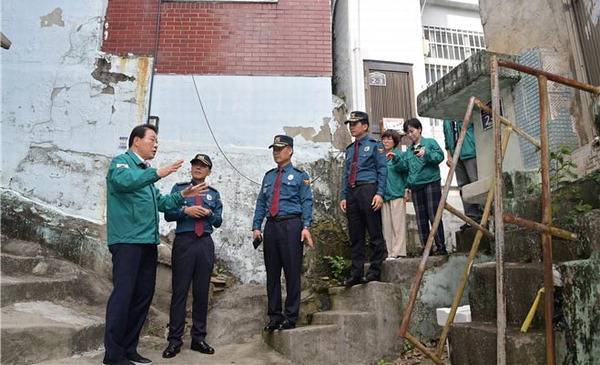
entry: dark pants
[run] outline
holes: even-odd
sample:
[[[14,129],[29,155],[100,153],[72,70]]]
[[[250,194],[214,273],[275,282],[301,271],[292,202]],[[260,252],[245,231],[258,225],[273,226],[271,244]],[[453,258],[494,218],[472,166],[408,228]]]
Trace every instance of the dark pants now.
[[[267,221],[264,231],[264,256],[267,278],[268,310],[268,314],[271,320],[279,321],[286,319],[295,324],[299,316],[301,293],[301,275],[303,244],[300,240],[302,228],[302,220],[299,217],[282,221]],[[284,310],[282,312],[281,273],[282,268],[286,279],[286,297]]]
[[[126,244],[122,243],[109,245],[109,249],[112,255],[113,269],[113,290],[107,303],[105,337],[104,341],[105,349],[105,360],[120,360],[125,359],[127,355],[136,353],[140,332],[148,314],[155,288],[157,260],[157,244]]]
[[[348,188],[346,203],[349,234],[351,243],[350,250],[352,260],[351,277],[362,277],[364,272],[364,266],[366,259],[366,245],[365,234],[367,230],[370,238],[370,262],[369,273],[379,278],[381,273],[381,266],[386,250],[385,242],[383,237],[382,226],[381,210],[374,211],[372,205],[372,201],[377,191],[377,184],[366,184]]]
[[[207,316],[210,280],[214,265],[214,243],[210,235],[198,237],[194,232],[186,232],[177,234],[173,244],[172,257],[172,296],[170,310],[169,331],[168,342],[180,347],[183,343],[181,339],[184,333],[186,314],[186,305],[189,288],[192,283],[192,292],[193,296],[191,337],[194,342],[203,342],[207,333]]]
[[[483,213],[481,207],[477,204],[473,204],[465,202],[462,197],[462,187],[478,180],[477,161],[475,157],[467,160],[459,160],[456,166],[455,173],[458,186],[460,189],[460,194],[465,214],[466,215],[478,223],[480,223]]]
[[[430,233],[430,222],[433,224],[439,203],[442,195],[440,181],[436,181],[426,185],[425,187],[419,190],[411,190],[412,198],[416,215],[418,230],[422,246],[425,246]],[[441,219],[435,237],[435,243],[438,251],[446,251],[443,223]]]

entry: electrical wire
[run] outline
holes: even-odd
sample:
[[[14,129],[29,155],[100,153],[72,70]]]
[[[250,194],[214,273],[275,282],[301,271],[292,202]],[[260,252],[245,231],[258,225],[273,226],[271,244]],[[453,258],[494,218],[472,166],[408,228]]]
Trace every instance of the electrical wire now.
[[[261,184],[253,180],[241,172],[229,159],[221,147],[213,131],[210,123],[204,108],[198,88],[195,80],[194,75],[191,75],[197,97],[199,103],[206,123],[208,128],[215,143],[218,149],[222,154],[225,159],[232,168],[241,176],[252,183],[260,186]],[[315,177],[311,180],[311,184],[313,183],[323,176],[323,172]],[[335,161],[344,151],[340,150],[334,158]]]
[[[222,154],[225,159],[234,170],[241,176],[252,183],[260,186],[261,184],[253,180],[241,172],[229,159],[219,144],[213,131],[208,118],[205,111],[200,95],[194,76],[195,75],[191,75],[194,86],[196,93],[205,121],[213,139],[218,149]]]

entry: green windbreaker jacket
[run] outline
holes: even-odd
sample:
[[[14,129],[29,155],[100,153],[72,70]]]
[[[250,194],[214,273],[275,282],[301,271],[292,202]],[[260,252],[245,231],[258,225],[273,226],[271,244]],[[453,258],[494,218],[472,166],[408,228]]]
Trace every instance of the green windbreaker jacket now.
[[[159,244],[160,240],[158,231],[159,223],[159,211],[165,211],[179,208],[184,200],[179,192],[163,196],[153,184],[161,178],[157,174],[155,168],[146,168],[144,164],[133,151],[129,150],[125,153],[112,159],[106,178],[107,186],[107,228],[108,244],[124,243]]]

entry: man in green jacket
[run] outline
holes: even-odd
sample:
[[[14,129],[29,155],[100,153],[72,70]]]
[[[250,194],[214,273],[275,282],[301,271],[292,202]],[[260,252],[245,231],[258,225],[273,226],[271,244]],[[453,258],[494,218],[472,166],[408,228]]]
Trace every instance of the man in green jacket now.
[[[159,220],[159,212],[179,208],[184,198],[204,195],[206,188],[204,184],[191,186],[179,192],[163,196],[154,185],[156,181],[169,175],[181,167],[183,159],[158,169],[149,167],[147,160],[154,159],[158,146],[157,129],[154,125],[145,124],[134,127],[129,138],[129,151],[112,159],[106,178],[107,184],[107,231],[109,250],[112,254],[113,270],[113,290],[107,304],[105,336],[105,356],[102,364],[113,365],[150,364],[150,360],[138,354],[137,349],[139,334],[147,316],[154,292],[157,262],[157,246],[160,242],[158,230]]]
[[[457,182],[459,188],[464,211],[467,216],[479,223],[482,216],[482,211],[480,206],[476,204],[472,204],[465,202],[462,198],[462,187],[478,180],[476,153],[476,149],[473,123],[468,126],[463,143],[460,155],[456,165],[455,173]],[[444,126],[445,146],[447,157],[446,163],[449,168],[453,161],[453,157],[460,132],[463,126],[463,121],[458,122],[450,120],[444,120]],[[460,227],[461,230],[471,227],[467,222]]]

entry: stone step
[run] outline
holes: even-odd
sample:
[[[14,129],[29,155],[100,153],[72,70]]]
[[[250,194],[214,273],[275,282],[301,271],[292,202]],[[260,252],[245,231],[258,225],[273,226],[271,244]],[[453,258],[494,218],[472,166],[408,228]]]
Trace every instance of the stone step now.
[[[538,290],[543,287],[543,267],[541,263],[505,263],[505,287],[507,323],[519,326],[523,323],[534,301]],[[469,299],[473,321],[490,322],[496,322],[496,262],[490,262],[473,265],[470,287]],[[543,299],[539,305],[532,322],[532,328],[543,328]]]
[[[31,275],[14,276],[2,275],[0,286],[2,294],[0,301],[0,306],[4,307],[19,302],[42,300],[48,300],[52,301],[62,299],[77,294],[78,278],[73,276],[58,278],[51,278],[39,277]]]
[[[0,254],[1,271],[3,275],[9,275],[32,274],[38,276],[42,276],[51,278],[68,275],[75,275],[77,269],[72,263],[62,260],[40,256],[31,257],[25,256],[21,256],[5,253]]]
[[[349,310],[382,313],[390,312],[389,303],[401,303],[401,290],[399,286],[393,283],[379,282],[369,282],[371,283],[357,285],[350,288],[340,287],[329,288],[329,292],[331,296],[331,310]]]
[[[403,284],[413,284],[415,276],[422,259],[423,258],[419,257],[417,258],[403,258],[392,260],[384,260],[382,267],[382,273],[381,278],[383,282]],[[448,261],[449,256],[429,256],[425,268],[428,270],[434,267],[442,265]]]
[[[304,364],[348,364],[343,353],[340,350],[339,336],[342,331],[339,325],[310,325],[312,326],[299,327],[289,330],[279,331],[263,332],[263,339],[267,344],[280,353],[290,358],[293,364],[301,365]]]
[[[543,258],[542,243],[542,237],[540,232],[518,227],[514,225],[507,224],[505,234],[505,262],[542,262]],[[571,241],[555,237],[552,237],[552,248],[553,262],[561,262],[588,258],[591,253],[591,247],[582,241]]]
[[[97,349],[102,343],[104,331],[104,322],[103,318],[91,315],[87,315],[72,309],[46,301],[17,303],[1,309],[2,318],[1,343],[2,350],[1,357],[2,364],[27,364],[70,356],[76,353]]]
[[[469,323],[456,323],[451,325],[449,334],[450,358],[452,364],[469,365],[495,364],[497,355],[497,331],[495,322],[471,322]],[[545,364],[545,340],[543,330],[531,330],[526,333],[521,333],[515,326],[506,328],[506,365],[530,365]]]
[[[478,230],[472,227],[464,230],[459,230],[455,232],[456,246],[456,252],[465,253],[469,253]],[[490,241],[486,236],[482,236],[481,240],[479,245],[478,252],[484,252],[488,253],[492,252],[492,249]]]

